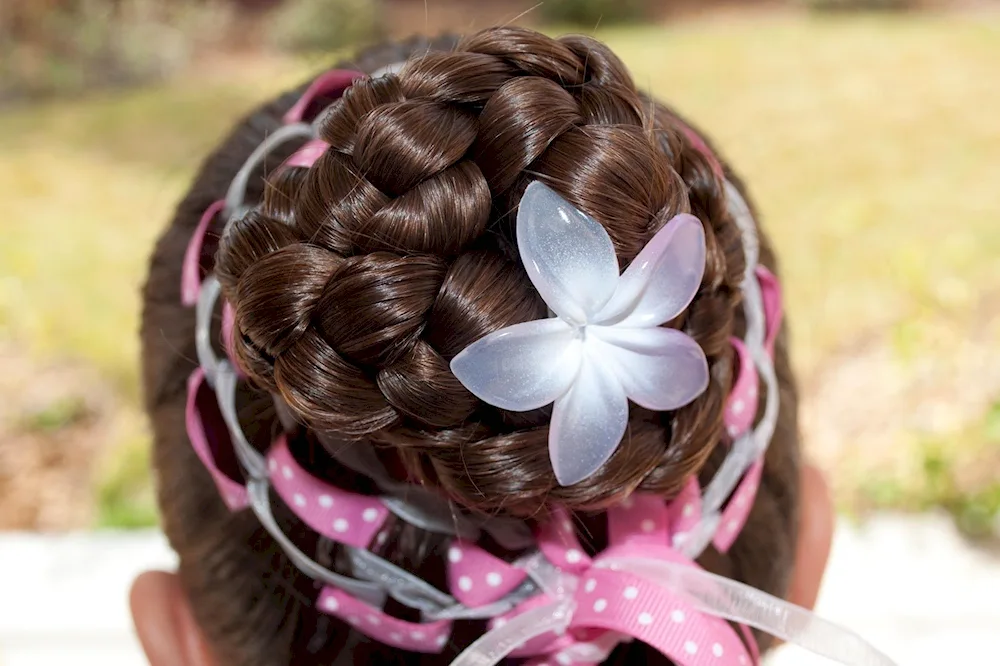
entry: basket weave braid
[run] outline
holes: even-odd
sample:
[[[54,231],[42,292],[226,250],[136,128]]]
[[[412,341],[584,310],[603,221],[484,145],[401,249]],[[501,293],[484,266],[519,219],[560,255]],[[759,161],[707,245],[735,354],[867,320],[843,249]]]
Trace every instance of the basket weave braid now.
[[[467,507],[529,516],[549,501],[575,509],[598,509],[636,489],[671,495],[704,463],[722,437],[722,409],[731,384],[731,347],[744,264],[738,228],[726,211],[723,185],[704,158],[687,140],[675,115],[640,95],[623,64],[604,45],[584,37],[551,38],[517,28],[499,28],[465,39],[454,52],[431,52],[410,61],[400,74],[358,81],[319,121],[320,135],[331,147],[311,168],[289,168],[272,177],[263,203],[232,225],[221,244],[216,270],[236,314],[235,352],[252,381],[279,394],[305,424],[345,439],[365,438],[395,451],[410,477],[436,486]],[[677,412],[657,414],[633,407],[626,441],[598,473],[571,488],[557,485],[547,456],[547,411],[513,415],[480,403],[450,373],[448,361],[470,343],[505,326],[546,316],[546,309],[517,259],[512,220],[523,189],[537,178],[606,226],[623,268],[671,217],[692,211],[705,224],[708,258],[702,288],[686,312],[670,325],[687,331],[705,350],[713,377],[707,392]]]

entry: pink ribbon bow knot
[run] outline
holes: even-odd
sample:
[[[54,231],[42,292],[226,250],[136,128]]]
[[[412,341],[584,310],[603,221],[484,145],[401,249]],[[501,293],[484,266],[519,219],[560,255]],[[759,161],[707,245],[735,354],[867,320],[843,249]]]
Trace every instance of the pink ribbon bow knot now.
[[[745,642],[721,616],[700,611],[700,598],[689,598],[685,590],[701,588],[702,596],[718,595],[717,580],[673,548],[674,538],[697,523],[701,510],[695,481],[667,507],[662,498],[638,494],[609,511],[609,548],[592,558],[581,547],[568,515],[558,514],[538,532],[540,552],[520,566],[543,591],[492,622],[492,629],[457,659],[452,666],[485,666],[495,664],[506,657],[527,658],[528,666],[601,664],[620,643],[637,640],[652,646],[680,666],[730,666],[757,664],[756,646],[747,630]],[[453,581],[474,578],[467,566],[479,560],[468,556],[474,547],[464,546],[462,557],[452,559]],[[499,564],[491,559],[490,566],[495,570]]]

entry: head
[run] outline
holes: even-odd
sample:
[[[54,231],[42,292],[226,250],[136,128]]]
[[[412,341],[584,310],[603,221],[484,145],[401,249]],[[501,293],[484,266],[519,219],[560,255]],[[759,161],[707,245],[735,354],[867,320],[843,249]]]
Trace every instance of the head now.
[[[730,339],[745,333],[741,285],[747,265],[741,233],[727,203],[725,184],[743,185],[686,120],[636,89],[627,69],[607,47],[587,37],[553,38],[514,28],[489,30],[462,40],[418,41],[381,47],[337,67],[371,73],[406,60],[400,73],[355,80],[339,99],[318,99],[305,112],[329,147],[311,166],[278,166],[306,140],[279,146],[250,174],[241,210],[225,230],[220,219],[203,250],[205,272],[213,271],[234,314],[227,347],[244,375],[237,392],[237,419],[251,446],[264,452],[277,432],[284,432],[291,456],[314,477],[365,496],[381,493],[372,476],[344,462],[343,451],[361,447],[373,452],[389,483],[421,488],[477,521],[496,516],[534,528],[559,509],[570,512],[584,548],[597,553],[608,543],[604,512],[638,491],[672,499],[696,476],[704,486],[714,476],[732,442],[724,427],[724,411],[739,368]],[[706,261],[702,284],[686,310],[666,325],[685,332],[702,348],[709,366],[708,389],[674,412],[655,412],[631,404],[626,438],[607,462],[585,480],[565,487],[554,476],[547,445],[551,408],[515,414],[480,402],[456,377],[448,364],[463,348],[504,327],[545,317],[548,310],[519,261],[514,221],[521,195],[531,181],[542,181],[605,228],[623,268],[674,215],[691,212],[705,227]],[[180,608],[170,616],[195,663],[243,664],[376,663],[446,664],[485,631],[482,620],[459,621],[441,655],[409,653],[374,642],[315,607],[317,583],[293,562],[251,511],[229,512],[185,433],[185,391],[195,356],[195,311],[182,305],[179,290],[184,251],[205,209],[222,197],[246,160],[300,97],[304,86],[253,111],[205,163],[156,250],[145,292],[143,359],[147,404],[155,432],[155,460],[164,528],[182,563],[176,579],[148,579],[137,591],[138,616],[151,617],[145,607]],[[711,547],[698,560],[705,568],[781,597],[788,593],[799,535],[800,481],[795,391],[782,330],[773,353],[782,404],[756,500],[741,535],[724,554]],[[445,591],[450,537],[391,516],[371,550]],[[312,531],[281,498],[271,497],[275,521],[297,548],[324,567],[349,575],[356,564],[342,547]],[[607,664],[659,658],[639,642],[617,648]],[[486,535],[480,545],[496,557],[513,562],[522,552]],[[819,572],[810,564],[801,594],[814,596]],[[414,621],[413,611],[390,600],[385,612]],[[242,474],[232,455],[218,464],[236,481]],[[762,239],[760,263],[774,270],[774,256]]]

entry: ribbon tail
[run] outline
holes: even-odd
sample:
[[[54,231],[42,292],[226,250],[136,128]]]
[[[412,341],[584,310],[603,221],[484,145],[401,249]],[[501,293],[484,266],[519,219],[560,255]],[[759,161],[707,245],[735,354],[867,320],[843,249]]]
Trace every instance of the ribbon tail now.
[[[630,572],[677,594],[701,612],[764,631],[780,639],[847,666],[897,666],[892,660],[852,631],[820,618],[812,612],[747,585],[688,565],[645,558],[615,558],[603,561],[599,566]]]
[[[575,604],[570,598],[528,611],[512,619],[505,624],[486,633],[464,651],[452,662],[450,666],[495,666],[517,648],[531,640],[550,632],[559,634],[565,631],[570,624]]]

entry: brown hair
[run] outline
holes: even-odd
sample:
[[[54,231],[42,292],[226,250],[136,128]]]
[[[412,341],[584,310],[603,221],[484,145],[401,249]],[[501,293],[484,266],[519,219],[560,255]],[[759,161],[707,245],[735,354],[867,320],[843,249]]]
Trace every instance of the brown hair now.
[[[275,424],[269,393],[278,394],[304,426],[293,439],[293,451],[313,473],[365,493],[368,481],[339,467],[317,441],[372,441],[399,478],[434,487],[467,509],[533,518],[555,504],[575,511],[593,548],[604,540],[599,511],[638,489],[671,497],[693,473],[709,479],[725,454],[721,412],[734,377],[730,336],[743,332],[740,284],[745,267],[740,232],[727,210],[723,183],[682,131],[685,124],[673,111],[639,94],[622,62],[606,46],[584,36],[554,39],[523,29],[498,27],[459,42],[413,42],[372,52],[358,59],[365,72],[410,57],[401,74],[359,81],[319,119],[320,136],[332,146],[312,168],[291,168],[253,180],[250,195],[262,203],[231,225],[220,244],[215,271],[236,314],[234,352],[258,391],[244,390],[242,421],[264,446]],[[515,415],[478,402],[451,374],[447,362],[463,348],[500,327],[545,316],[545,307],[517,259],[511,219],[529,181],[539,179],[606,226],[623,266],[676,213],[691,212],[704,222],[709,257],[701,289],[685,313],[669,324],[690,334],[704,349],[712,371],[709,389],[690,405],[669,414],[632,408],[628,436],[611,460],[594,476],[569,488],[556,484],[547,453],[547,410]],[[165,529],[181,557],[181,570],[202,626],[225,664],[325,663],[340,654],[345,663],[443,663],[482,632],[482,623],[462,623],[444,656],[408,655],[371,643],[310,607],[314,584],[296,571],[251,515],[226,513],[188,446],[183,429],[183,382],[192,365],[192,314],[177,305],[181,254],[201,211],[222,194],[239,166],[296,99],[291,92],[253,114],[208,161],[156,251],[146,292],[143,333],[147,398],[153,418]],[[783,398],[779,426],[767,458],[763,484],[750,521],[727,556],[709,551],[701,562],[713,570],[781,595],[792,557],[797,499],[796,400],[782,334],[775,357]],[[397,521],[381,555],[443,585],[446,540]],[[278,510],[279,521],[308,552],[325,553],[331,568],[347,567],[334,548],[306,530],[288,510]],[[638,656],[633,646],[620,648],[611,661]],[[773,257],[764,242],[762,261],[773,268]]]

